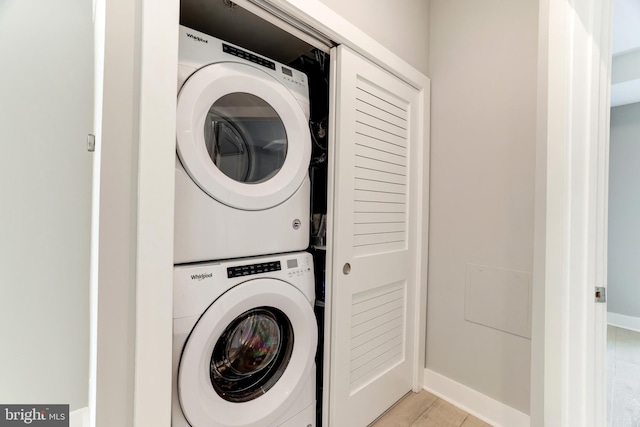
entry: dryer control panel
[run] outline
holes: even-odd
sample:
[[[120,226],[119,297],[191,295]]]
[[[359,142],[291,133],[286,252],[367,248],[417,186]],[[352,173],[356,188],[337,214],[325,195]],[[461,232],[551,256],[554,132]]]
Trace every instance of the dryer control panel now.
[[[207,65],[222,62],[235,62],[256,65],[262,70],[273,77],[290,90],[300,105],[308,120],[310,115],[308,79],[307,75],[300,71],[243,48],[181,25],[180,30],[179,61],[179,76],[178,87],[182,86],[187,78],[199,69]]]
[[[246,60],[263,66],[273,70],[277,69],[274,62],[249,52],[230,45],[226,43],[222,43],[223,52],[233,55]]]

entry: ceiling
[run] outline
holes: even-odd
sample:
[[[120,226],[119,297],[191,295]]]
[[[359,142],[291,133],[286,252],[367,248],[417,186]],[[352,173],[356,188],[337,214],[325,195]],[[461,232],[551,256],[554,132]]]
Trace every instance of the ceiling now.
[[[615,0],[614,5],[614,20],[613,43],[613,55],[638,48],[640,48],[640,0]]]
[[[313,47],[272,24],[239,7],[231,6],[229,0],[181,0],[181,24],[246,48],[286,64],[300,56],[312,51]],[[613,62],[612,71],[611,103],[612,107],[640,102],[640,0],[614,0]]]
[[[640,102],[640,0],[614,0],[614,15],[612,79],[611,102],[612,107]]]

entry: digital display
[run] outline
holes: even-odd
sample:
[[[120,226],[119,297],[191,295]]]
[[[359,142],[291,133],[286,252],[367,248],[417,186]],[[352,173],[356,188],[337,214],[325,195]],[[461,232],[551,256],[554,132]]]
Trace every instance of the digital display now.
[[[292,71],[289,69],[282,67],[282,70],[283,74],[287,75],[288,76],[292,77]]]
[[[298,266],[297,259],[288,259],[287,262],[287,268],[291,269],[292,268],[297,268]]]

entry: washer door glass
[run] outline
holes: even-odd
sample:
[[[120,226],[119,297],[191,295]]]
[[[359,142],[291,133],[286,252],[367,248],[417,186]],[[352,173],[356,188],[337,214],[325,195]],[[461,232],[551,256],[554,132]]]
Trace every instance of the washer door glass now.
[[[289,319],[279,310],[272,307],[261,307],[247,311],[237,317],[224,331],[214,347],[210,365],[210,378],[214,389],[219,396],[230,402],[244,402],[255,399],[268,391],[278,380],[286,368],[290,359],[293,346],[293,330]]]
[[[317,326],[314,312],[308,296],[289,283],[274,278],[257,278],[234,286],[215,300],[188,330],[184,345],[180,344],[179,361],[176,385],[180,406],[190,426],[270,426],[289,409],[294,401],[298,399],[313,375],[317,341]],[[174,320],[174,327],[181,328],[193,321],[190,316]]]
[[[254,95],[246,93],[230,93],[215,101],[209,110],[204,127],[205,144],[210,158],[218,169],[230,178],[238,182],[254,184],[266,181],[275,175],[283,166],[287,152],[287,137],[284,125],[276,111],[264,100]]]

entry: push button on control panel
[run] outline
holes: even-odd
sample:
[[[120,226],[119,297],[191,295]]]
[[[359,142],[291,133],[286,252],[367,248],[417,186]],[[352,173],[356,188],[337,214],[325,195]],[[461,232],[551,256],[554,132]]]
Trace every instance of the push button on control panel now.
[[[293,277],[302,276],[310,272],[311,270],[310,266],[305,268],[301,268],[293,270],[288,271],[288,277]]]
[[[260,57],[251,53],[223,43],[223,52],[233,55],[246,60],[252,62],[270,69],[276,70],[275,63],[266,59]]]
[[[274,261],[276,262],[271,262],[255,264],[240,266],[228,267],[227,272],[228,278],[233,278],[238,277],[247,276],[269,272],[277,271],[281,271],[281,265],[280,261]]]
[[[311,272],[311,267],[309,264],[308,260],[304,258],[294,259],[287,260],[287,267],[288,269],[287,273],[288,277],[293,277],[302,276]]]

